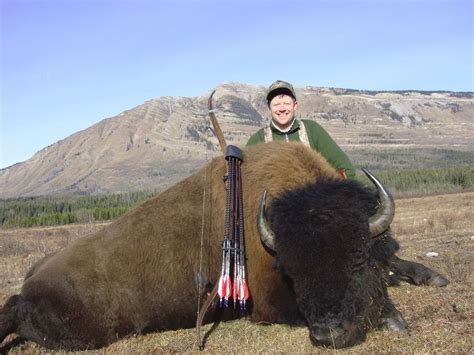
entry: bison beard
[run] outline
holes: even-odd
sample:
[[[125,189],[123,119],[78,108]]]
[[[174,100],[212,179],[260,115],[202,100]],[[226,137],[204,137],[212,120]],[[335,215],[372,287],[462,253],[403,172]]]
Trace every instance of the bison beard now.
[[[97,233],[82,238],[67,248],[40,261],[29,270],[20,295],[12,296],[0,310],[0,341],[13,332],[44,347],[74,350],[103,347],[129,334],[194,327],[196,319],[196,303],[199,289],[191,287],[199,270],[201,238],[201,221],[204,220],[204,256],[202,269],[210,283],[217,283],[220,267],[220,244],[224,235],[225,187],[222,178],[226,172],[226,161],[219,156],[198,172],[121,217]],[[375,205],[374,195],[354,182],[330,182],[338,177],[337,173],[320,155],[300,144],[276,142],[243,148],[244,162],[242,166],[248,282],[253,306],[248,317],[251,321],[278,323],[299,321],[302,314],[307,321],[313,342],[337,347],[348,346],[363,340],[368,328],[384,323],[393,329],[404,329],[404,321],[386,296],[385,279],[388,260],[398,248],[389,235],[373,240],[368,237],[367,220]],[[283,273],[274,268],[274,257],[262,244],[257,231],[257,215],[260,195],[265,189],[269,191],[271,223],[277,234],[277,260]],[[397,259],[397,270],[404,273],[403,261]],[[203,196],[206,196],[204,216],[202,216]],[[207,322],[213,321],[209,311]]]
[[[403,330],[405,323],[390,301],[386,289],[386,279],[389,258],[398,250],[398,243],[387,234],[375,239],[369,238],[368,219],[377,205],[377,197],[372,191],[362,187],[357,182],[341,181],[320,181],[299,189],[287,192],[273,202],[269,210],[269,221],[275,236],[275,250],[280,270],[285,273],[292,282],[298,306],[308,325],[311,339],[314,344],[340,348],[354,345],[363,341],[368,330],[383,324],[385,317],[398,323]]]

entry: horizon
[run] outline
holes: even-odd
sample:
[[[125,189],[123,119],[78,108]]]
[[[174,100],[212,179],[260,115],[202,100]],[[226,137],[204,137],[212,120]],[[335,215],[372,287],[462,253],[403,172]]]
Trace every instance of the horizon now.
[[[468,0],[356,0],[312,1],[226,0],[179,0],[175,1],[127,0],[81,0],[69,3],[59,0],[2,0],[1,5],[1,119],[0,170],[31,158],[38,151],[98,122],[161,96],[199,97],[226,81],[267,87],[275,79],[289,80],[296,87],[308,86],[369,91],[473,92],[473,3]]]

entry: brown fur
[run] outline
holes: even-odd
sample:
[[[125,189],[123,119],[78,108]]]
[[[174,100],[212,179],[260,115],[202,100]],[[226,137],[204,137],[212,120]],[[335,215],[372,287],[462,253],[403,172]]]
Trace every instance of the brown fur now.
[[[193,326],[196,318],[197,291],[194,279],[199,269],[203,196],[204,200],[203,271],[214,284],[217,280],[220,267],[220,243],[223,239],[226,190],[222,179],[226,171],[226,160],[219,156],[195,174],[133,210],[96,234],[83,238],[70,247],[38,263],[28,274],[21,293],[21,299],[5,306],[2,313],[17,312],[18,324],[15,332],[48,347],[76,349],[101,347],[128,333],[181,328]],[[256,227],[257,208],[263,190],[268,189],[270,200],[282,192],[315,180],[319,176],[338,178],[335,170],[318,154],[299,143],[274,143],[243,148],[244,160],[242,165],[248,280],[253,306],[250,318],[256,321],[281,322],[297,310],[292,292],[277,271],[272,269],[272,257],[261,244]],[[7,334],[2,334],[2,319],[0,315],[0,341]],[[283,314],[282,309],[290,314]]]

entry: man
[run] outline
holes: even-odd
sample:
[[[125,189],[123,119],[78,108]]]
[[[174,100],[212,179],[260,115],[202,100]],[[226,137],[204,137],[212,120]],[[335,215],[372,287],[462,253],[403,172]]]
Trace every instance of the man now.
[[[281,80],[277,80],[268,88],[267,95],[267,103],[271,113],[272,119],[269,126],[261,129],[251,136],[246,145],[262,143],[266,143],[274,140],[299,141],[307,145],[322,154],[326,159],[339,173],[345,179],[351,179],[355,177],[355,171],[353,166],[347,156],[324,129],[316,122],[309,120],[300,120],[296,119],[296,112],[298,105],[294,88],[290,83]]]

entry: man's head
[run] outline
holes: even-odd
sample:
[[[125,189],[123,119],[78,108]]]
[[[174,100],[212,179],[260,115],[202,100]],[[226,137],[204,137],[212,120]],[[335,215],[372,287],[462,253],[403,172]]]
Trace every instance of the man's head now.
[[[290,128],[295,116],[297,105],[295,90],[291,84],[285,81],[277,80],[268,88],[267,95],[267,101],[272,117],[273,122],[280,130],[285,131]]]

